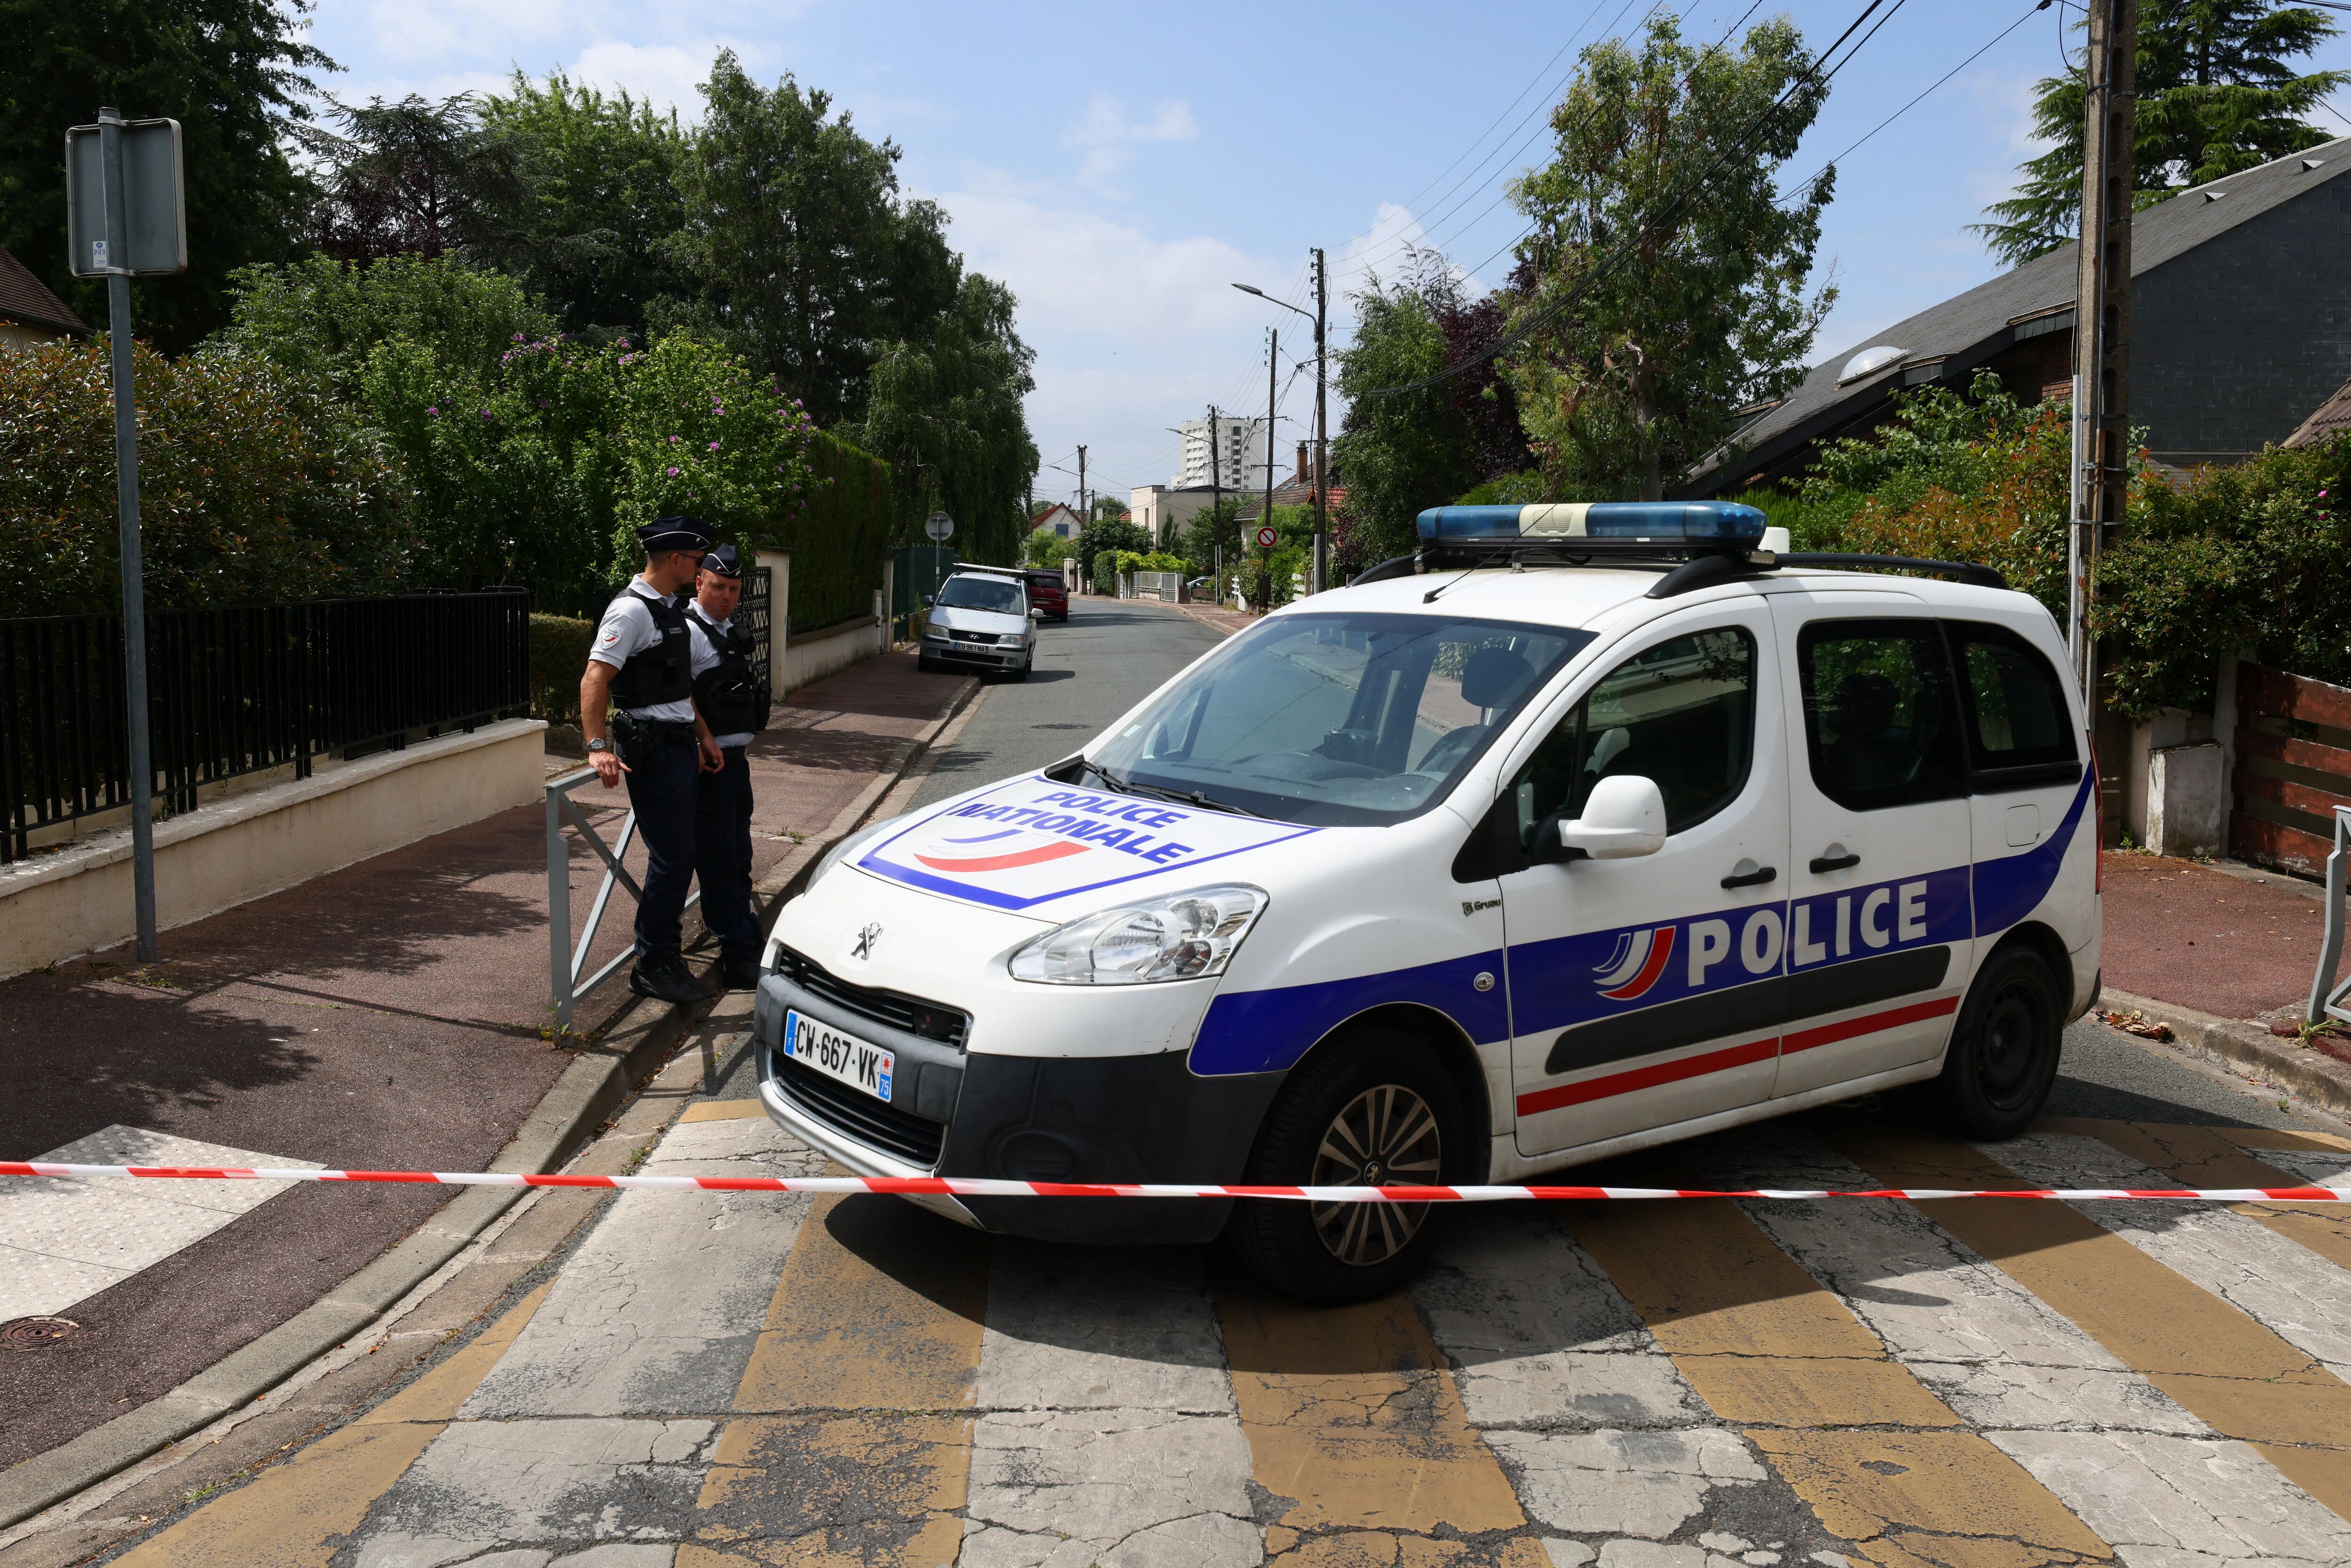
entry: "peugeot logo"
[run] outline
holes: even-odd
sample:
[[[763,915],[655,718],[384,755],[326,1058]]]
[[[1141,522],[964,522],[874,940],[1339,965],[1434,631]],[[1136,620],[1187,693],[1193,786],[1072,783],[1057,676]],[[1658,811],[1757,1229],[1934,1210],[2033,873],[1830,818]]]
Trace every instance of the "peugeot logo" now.
[[[870,958],[872,948],[882,934],[882,926],[878,922],[866,925],[859,933],[857,940],[852,946],[852,956],[862,960]]]

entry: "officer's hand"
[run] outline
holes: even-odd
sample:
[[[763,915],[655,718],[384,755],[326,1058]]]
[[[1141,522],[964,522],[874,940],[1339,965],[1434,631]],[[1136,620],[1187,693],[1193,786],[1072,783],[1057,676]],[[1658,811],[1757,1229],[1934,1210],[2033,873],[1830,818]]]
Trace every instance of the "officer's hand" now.
[[[702,737],[698,742],[700,770],[705,772],[718,772],[723,770],[725,764],[723,754],[713,737]]]
[[[590,752],[589,760],[603,787],[609,789],[617,787],[621,781],[621,774],[630,771],[615,754],[608,750]]]

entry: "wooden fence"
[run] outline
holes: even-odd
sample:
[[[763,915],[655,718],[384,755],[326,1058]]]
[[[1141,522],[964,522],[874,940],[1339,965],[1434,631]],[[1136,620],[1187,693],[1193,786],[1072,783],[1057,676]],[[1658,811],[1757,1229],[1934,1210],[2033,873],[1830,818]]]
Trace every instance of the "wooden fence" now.
[[[2321,875],[2333,845],[2334,809],[2351,804],[2351,689],[2244,663],[2238,665],[2236,755],[2229,849],[2234,857],[2306,875]]]

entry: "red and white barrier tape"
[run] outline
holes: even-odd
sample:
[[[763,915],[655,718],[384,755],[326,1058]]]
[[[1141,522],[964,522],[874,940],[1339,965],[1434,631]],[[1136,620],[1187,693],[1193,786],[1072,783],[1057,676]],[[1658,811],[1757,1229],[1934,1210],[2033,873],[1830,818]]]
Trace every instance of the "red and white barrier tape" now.
[[[2215,1189],[1874,1189],[1845,1191],[1802,1189],[1689,1189],[1584,1186],[1320,1186],[1169,1184],[1076,1184],[956,1177],[738,1177],[161,1167],[0,1161],[0,1176],[423,1184],[541,1187],[920,1195],[984,1197],[1249,1197],[1333,1202],[1483,1202],[1510,1200],[1640,1200],[1712,1198],[1942,1200],[1959,1198],[2016,1198],[2065,1201],[2150,1200],[2226,1202],[2351,1202],[2351,1191],[2321,1186]]]

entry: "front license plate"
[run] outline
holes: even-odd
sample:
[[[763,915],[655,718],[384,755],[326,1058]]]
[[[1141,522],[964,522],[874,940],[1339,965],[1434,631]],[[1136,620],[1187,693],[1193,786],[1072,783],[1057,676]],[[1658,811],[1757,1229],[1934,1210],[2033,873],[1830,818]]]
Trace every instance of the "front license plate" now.
[[[891,1099],[894,1062],[893,1052],[788,1009],[784,1021],[783,1048],[786,1055],[841,1082],[885,1102]]]

